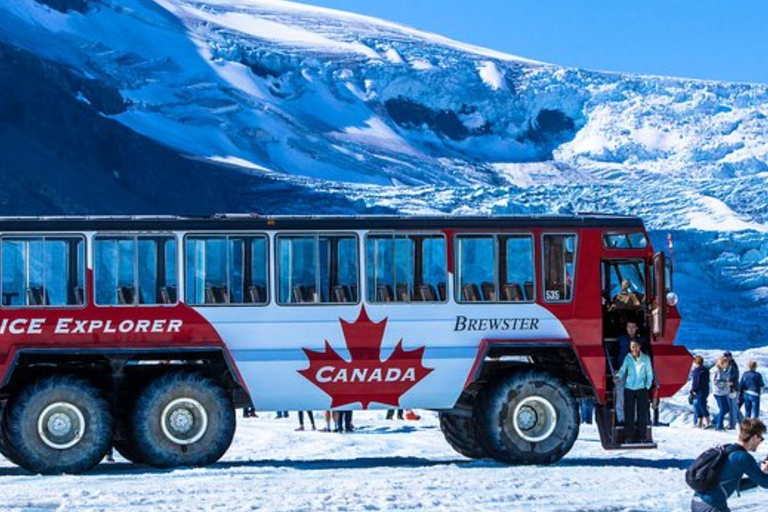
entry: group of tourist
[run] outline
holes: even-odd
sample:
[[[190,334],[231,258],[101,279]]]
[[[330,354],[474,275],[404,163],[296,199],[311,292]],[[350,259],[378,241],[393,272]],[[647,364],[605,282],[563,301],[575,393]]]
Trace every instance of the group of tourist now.
[[[693,407],[695,426],[700,428],[735,429],[743,418],[759,418],[760,410],[760,396],[765,385],[762,376],[757,370],[757,361],[749,361],[746,372],[740,377],[740,370],[731,353],[726,350],[711,368],[706,365],[702,355],[695,356],[694,361],[689,401]],[[714,395],[719,411],[711,419],[708,407],[708,400],[710,393]],[[726,426],[726,415],[729,421]]]
[[[355,428],[352,422],[353,416],[353,411],[349,410],[343,411],[334,411],[328,410],[323,412],[323,416],[325,424],[324,428],[320,429],[321,432],[334,432],[338,433],[347,432],[353,432]],[[419,420],[420,418],[413,410],[391,409],[387,411],[386,418],[391,421],[397,412],[397,419],[402,420]],[[313,411],[298,411],[298,417],[299,425],[295,431],[306,431],[305,418],[305,414],[313,431],[317,430]],[[243,411],[243,418],[253,418],[258,417],[254,408],[246,407]],[[283,419],[289,417],[289,411],[277,411],[275,419]]]

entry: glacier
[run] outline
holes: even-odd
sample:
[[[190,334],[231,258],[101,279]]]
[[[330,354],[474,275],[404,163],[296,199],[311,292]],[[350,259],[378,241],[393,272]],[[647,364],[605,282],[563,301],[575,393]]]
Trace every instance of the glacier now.
[[[277,0],[11,0],[0,3],[0,168],[5,182],[0,192],[0,213],[7,215],[54,213],[165,213],[205,215],[218,212],[293,213],[378,213],[475,215],[595,212],[637,214],[644,218],[658,248],[665,248],[667,232],[675,241],[676,286],[684,319],[679,341],[693,348],[729,347],[740,350],[766,344],[768,300],[768,85],[719,82],[602,72],[553,65],[466,44],[374,18]]]

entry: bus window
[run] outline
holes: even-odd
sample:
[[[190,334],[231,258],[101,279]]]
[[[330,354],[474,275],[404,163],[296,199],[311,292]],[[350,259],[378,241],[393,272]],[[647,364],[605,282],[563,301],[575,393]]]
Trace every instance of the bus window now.
[[[267,284],[267,238],[263,236],[244,236],[223,235],[219,236],[187,236],[185,246],[186,288],[185,301],[191,305],[263,305],[268,303]]]
[[[430,235],[410,234],[408,235],[371,235],[366,238],[366,254],[367,300],[372,303],[444,302],[446,298],[446,286],[447,270],[445,238],[441,235]]]
[[[356,238],[352,236],[320,235],[291,235],[277,237],[278,283],[278,303],[283,304],[358,303],[358,278],[359,270]]]
[[[80,237],[60,237],[12,238],[2,238],[2,305],[7,306],[73,306],[85,304],[84,287],[84,239]]]
[[[568,302],[572,301],[575,276],[575,257],[576,235],[545,234],[542,239],[543,247],[544,299],[548,302]]]
[[[172,304],[177,303],[176,240],[170,236],[97,236],[94,241],[94,275],[96,304],[101,305]]]
[[[533,240],[532,236],[515,236],[502,236],[499,249],[502,254],[499,259],[501,267],[499,274],[501,279],[500,288],[500,302],[518,302],[535,301],[534,287]]]
[[[498,298],[498,281],[496,275],[496,241],[495,236],[458,236],[458,250],[459,286],[457,292],[459,302],[496,302]]]
[[[647,247],[648,243],[647,238],[643,232],[624,232],[622,233],[607,233],[603,235],[603,242],[605,247],[611,249],[643,249]]]

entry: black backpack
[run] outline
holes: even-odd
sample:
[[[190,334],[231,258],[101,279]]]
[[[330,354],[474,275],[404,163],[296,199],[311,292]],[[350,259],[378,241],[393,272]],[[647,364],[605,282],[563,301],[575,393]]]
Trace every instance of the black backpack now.
[[[711,448],[703,452],[691,465],[686,472],[686,483],[695,491],[701,493],[705,493],[715,488],[719,483],[720,474],[729,455],[735,451],[744,449],[741,445],[735,444],[730,444]]]

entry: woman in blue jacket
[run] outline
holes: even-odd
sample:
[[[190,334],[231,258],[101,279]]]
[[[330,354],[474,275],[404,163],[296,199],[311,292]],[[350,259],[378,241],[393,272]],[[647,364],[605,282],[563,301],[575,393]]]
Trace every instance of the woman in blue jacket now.
[[[625,443],[641,443],[646,442],[647,429],[649,421],[649,392],[653,383],[653,371],[650,358],[641,352],[641,347],[639,341],[632,341],[630,345],[630,351],[616,375],[616,380],[625,379],[624,397],[625,401],[624,413],[625,419]]]
[[[709,428],[711,423],[707,405],[707,401],[710,391],[710,371],[704,364],[704,360],[702,356],[698,355],[694,357],[694,368],[692,374],[691,395],[693,399],[694,417],[694,423],[696,427],[703,428]]]
[[[746,414],[746,418],[758,418],[760,410],[760,398],[761,392],[765,385],[761,374],[756,371],[757,365],[757,361],[749,361],[748,366],[749,370],[742,375],[739,388],[743,394]]]

